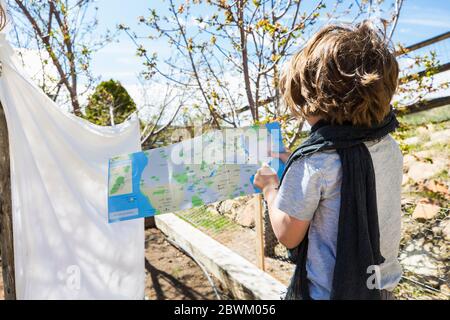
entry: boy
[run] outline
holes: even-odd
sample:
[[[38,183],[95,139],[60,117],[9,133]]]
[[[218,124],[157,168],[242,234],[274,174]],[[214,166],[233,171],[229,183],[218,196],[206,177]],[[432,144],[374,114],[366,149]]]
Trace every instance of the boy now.
[[[285,299],[392,299],[392,291],[401,278],[401,268],[397,259],[400,239],[402,158],[398,145],[389,135],[399,125],[389,105],[396,90],[399,70],[395,57],[389,49],[385,39],[367,21],[355,26],[327,26],[316,34],[306,45],[304,49],[293,57],[282,78],[282,89],[286,103],[293,114],[306,120],[312,127],[310,137],[289,157],[281,183],[269,167],[260,168],[255,178],[255,186],[262,190],[266,200],[273,229],[279,241],[292,251],[297,267]],[[289,155],[284,154],[279,156],[284,162]]]

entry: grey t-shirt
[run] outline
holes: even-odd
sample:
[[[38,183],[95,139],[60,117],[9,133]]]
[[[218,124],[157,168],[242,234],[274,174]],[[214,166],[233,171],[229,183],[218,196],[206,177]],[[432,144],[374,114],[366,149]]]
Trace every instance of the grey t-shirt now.
[[[275,204],[277,208],[296,219],[310,221],[309,242],[307,261],[307,273],[311,298],[325,300],[330,298],[336,254],[336,249],[340,204],[340,193],[342,174],[341,163],[338,154],[334,151],[327,151],[314,154],[294,162],[288,170],[279,191]],[[387,136],[381,140],[367,143],[373,162],[376,179],[378,214],[379,219],[381,252],[386,261],[379,268],[381,289],[392,290],[397,285],[402,273],[398,258],[401,222],[401,189],[403,160],[401,152],[395,140],[391,136]]]

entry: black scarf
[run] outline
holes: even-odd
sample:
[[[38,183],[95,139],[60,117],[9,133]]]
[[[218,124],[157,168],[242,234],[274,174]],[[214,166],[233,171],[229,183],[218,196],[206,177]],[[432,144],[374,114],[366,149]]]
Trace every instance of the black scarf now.
[[[375,177],[371,156],[364,142],[383,138],[397,128],[399,123],[392,111],[381,124],[370,127],[357,127],[350,125],[331,125],[321,120],[312,127],[309,138],[291,155],[286,164],[286,168],[280,182],[281,186],[284,175],[291,164],[298,159],[314,153],[326,150],[336,150],[340,157],[342,168],[341,203],[340,207],[336,254],[336,258],[331,295],[331,299],[336,300],[358,299],[367,300],[378,300],[382,297],[379,289],[369,289],[366,283],[369,276],[367,268],[373,265],[378,265],[384,262],[380,250],[380,246]],[[286,299],[310,300],[306,268],[308,244],[308,234],[301,244],[289,252],[291,258],[296,264],[296,268],[286,295]]]

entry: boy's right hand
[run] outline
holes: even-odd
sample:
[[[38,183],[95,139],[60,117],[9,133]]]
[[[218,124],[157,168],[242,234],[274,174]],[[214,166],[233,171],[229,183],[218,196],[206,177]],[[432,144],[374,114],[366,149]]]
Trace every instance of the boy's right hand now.
[[[275,189],[277,188],[279,184],[279,180],[276,172],[266,164],[263,164],[261,168],[257,170],[257,172],[254,178],[254,186],[263,191],[264,192],[267,187],[272,187]]]

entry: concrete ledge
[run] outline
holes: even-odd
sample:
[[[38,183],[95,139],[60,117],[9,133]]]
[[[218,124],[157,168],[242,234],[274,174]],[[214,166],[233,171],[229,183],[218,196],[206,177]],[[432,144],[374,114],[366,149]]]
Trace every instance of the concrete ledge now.
[[[268,274],[264,272],[242,257],[231,250],[200,231],[181,219],[172,214],[165,214],[155,217],[156,226],[167,236],[194,257],[232,293],[235,298],[240,299],[275,300],[279,300],[283,291],[287,288],[281,283]]]

